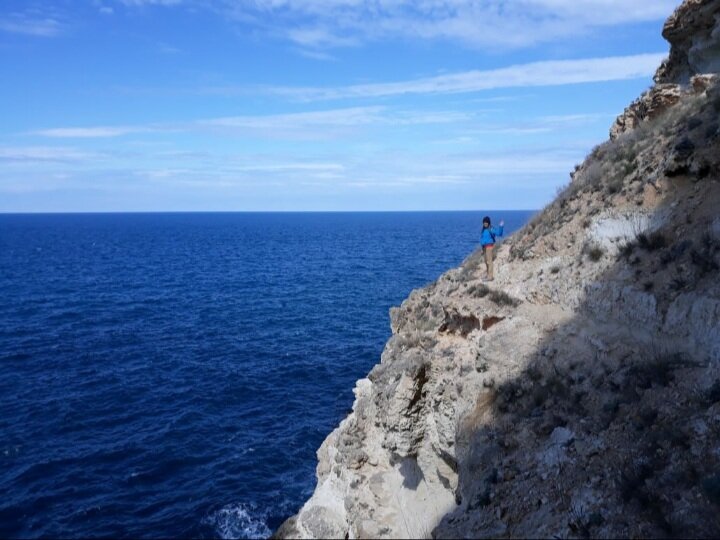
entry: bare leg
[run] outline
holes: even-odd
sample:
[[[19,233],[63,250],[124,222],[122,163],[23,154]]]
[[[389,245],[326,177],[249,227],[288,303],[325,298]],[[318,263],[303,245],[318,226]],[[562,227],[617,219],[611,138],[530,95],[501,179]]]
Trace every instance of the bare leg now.
[[[487,272],[487,280],[494,280],[494,275],[493,252],[493,246],[484,246],[483,249],[485,261]]]

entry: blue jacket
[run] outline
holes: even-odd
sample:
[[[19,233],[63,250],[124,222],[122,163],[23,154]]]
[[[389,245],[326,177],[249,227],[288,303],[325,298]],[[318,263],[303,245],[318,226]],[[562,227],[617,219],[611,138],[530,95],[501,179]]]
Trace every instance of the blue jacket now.
[[[494,234],[497,237],[503,237],[504,227],[500,226],[496,227],[483,228],[482,230],[480,242],[481,246],[491,245],[497,243],[493,237]]]

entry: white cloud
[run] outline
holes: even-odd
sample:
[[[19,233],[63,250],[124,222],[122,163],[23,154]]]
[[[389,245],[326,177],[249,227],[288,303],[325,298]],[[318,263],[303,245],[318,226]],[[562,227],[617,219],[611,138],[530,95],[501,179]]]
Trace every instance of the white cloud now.
[[[669,16],[679,0],[534,0],[380,0],[237,0],[224,0],[225,12],[244,21],[272,20],[269,30],[303,46],[330,47],[353,45],[362,41],[400,38],[429,40],[440,39],[459,41],[474,47],[524,47],[586,33],[593,28],[635,22],[661,20]]]
[[[302,100],[327,100],[351,98],[374,98],[407,94],[440,94],[465,93],[504,88],[550,86],[640,78],[652,75],[666,55],[662,53],[654,53],[629,56],[536,62],[491,70],[478,70],[391,83],[378,83],[326,88],[322,87],[312,88],[280,87],[269,89],[274,93]]]
[[[253,164],[248,164],[249,156],[216,156],[212,160],[213,166],[209,168],[201,165],[193,164],[186,167],[157,167],[131,171],[133,175],[160,182],[176,184],[218,185],[218,181],[227,186],[268,185],[280,182],[298,184],[305,182],[312,182],[318,185],[332,183],[344,179],[345,165],[338,163],[305,161],[276,163],[276,156],[253,156]]]
[[[57,17],[53,15],[32,10],[22,13],[12,13],[6,16],[0,17],[0,31],[9,33],[20,34],[38,37],[54,37],[59,35],[63,30],[63,26]]]
[[[38,162],[71,162],[82,161],[99,157],[98,154],[72,148],[62,147],[36,146],[26,147],[14,147],[6,146],[0,148],[0,161],[14,161],[27,163]]]
[[[191,122],[182,122],[171,124],[152,124],[132,126],[109,126],[63,127],[43,129],[30,132],[31,135],[52,138],[108,138],[134,134],[173,132],[220,131],[243,134],[268,135],[279,138],[288,137],[328,138],[337,135],[339,131],[371,126],[400,126],[430,124],[448,124],[473,119],[473,114],[459,111],[422,111],[404,110],[394,111],[380,105],[370,107],[355,107],[287,114],[234,116],[203,119]]]
[[[236,22],[257,27],[266,33],[286,39],[304,48],[323,49],[358,45],[364,42],[392,39],[429,40],[450,40],[479,48],[520,48],[585,34],[597,28],[628,23],[665,20],[678,4],[678,0],[389,0],[116,0],[128,7],[187,5],[213,10]]]
[[[280,130],[284,129],[293,130],[304,129],[309,127],[326,126],[332,126],[336,127],[365,125],[377,123],[383,120],[384,107],[353,107],[349,108],[286,114],[223,117],[197,121],[196,125],[203,126],[242,129],[267,130]]]
[[[304,47],[330,47],[353,46],[358,44],[358,39],[346,37],[334,34],[327,29],[317,27],[315,28],[304,28],[288,30],[287,37],[292,41]]]
[[[275,182],[283,182],[294,189],[301,185],[324,186],[340,189],[354,188],[405,189],[445,185],[452,186],[473,185],[480,181],[486,183],[527,181],[534,178],[556,177],[564,179],[581,154],[580,150],[570,151],[549,148],[543,151],[521,150],[500,154],[474,156],[465,154],[439,153],[378,152],[361,159],[354,155],[336,156],[336,162],[291,161],[275,163],[272,156],[214,156],[212,168],[195,165],[184,167],[161,167],[143,170],[135,173],[146,178],[172,183],[190,181],[200,185],[204,182],[222,181],[234,186]]]
[[[166,43],[159,43],[158,46],[158,51],[163,54],[176,54],[182,52],[180,48],[170,45]]]
[[[45,129],[32,132],[32,134],[51,138],[105,138],[116,137],[131,134],[145,133],[153,131],[152,127],[142,126],[97,126],[95,127],[73,127]]]
[[[377,106],[355,107],[298,113],[260,116],[242,116],[226,117],[197,121],[196,125],[239,129],[283,131],[282,130],[294,131],[326,127],[333,127],[337,128],[376,125],[410,125],[452,123],[469,119],[473,116],[469,113],[454,111],[390,111],[387,107]]]
[[[490,133],[501,134],[515,134],[522,135],[553,132],[554,131],[566,131],[584,125],[599,122],[609,125],[616,115],[610,114],[583,114],[553,115],[530,119],[520,122],[513,122],[502,124],[493,124],[481,125],[471,130],[464,131],[465,139],[457,142],[467,143],[477,141],[476,137],[472,137],[468,135],[477,135]],[[438,144],[445,144],[442,140]]]
[[[182,4],[184,0],[118,0],[123,4],[127,6],[135,7],[152,6],[170,6]]]
[[[315,60],[324,61],[335,61],[338,59],[332,55],[328,53],[309,49],[297,48],[296,51],[299,55]]]
[[[304,172],[308,171],[323,172],[340,172],[346,168],[341,164],[333,163],[278,163],[276,164],[259,164],[234,167],[232,170],[247,172],[282,172],[295,171]]]

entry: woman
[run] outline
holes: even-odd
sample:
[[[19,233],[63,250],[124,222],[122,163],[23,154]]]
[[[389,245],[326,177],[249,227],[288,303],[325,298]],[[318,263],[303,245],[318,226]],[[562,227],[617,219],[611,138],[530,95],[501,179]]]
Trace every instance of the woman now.
[[[503,237],[504,227],[504,221],[501,220],[497,228],[491,227],[491,221],[489,216],[485,216],[483,219],[483,228],[480,241],[484,256],[485,264],[486,262],[487,275],[484,281],[494,281],[493,253],[493,249],[496,242],[496,237]]]

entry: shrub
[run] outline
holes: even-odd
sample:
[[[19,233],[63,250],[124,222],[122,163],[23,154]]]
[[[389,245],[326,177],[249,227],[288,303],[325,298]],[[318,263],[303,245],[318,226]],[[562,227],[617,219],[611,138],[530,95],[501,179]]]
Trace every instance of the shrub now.
[[[520,303],[520,301],[514,298],[505,292],[503,291],[494,290],[489,293],[489,299],[496,304],[500,306],[506,306],[517,307]]]
[[[679,291],[683,289],[687,284],[687,282],[684,278],[680,277],[675,277],[670,284],[670,286],[671,290],[675,291]]]
[[[688,120],[688,129],[691,131],[701,126],[703,123],[702,119],[701,119],[697,117],[693,117]]]
[[[643,389],[647,389],[654,385],[664,387],[674,380],[674,371],[679,368],[689,365],[686,359],[679,353],[674,354],[655,352],[652,357],[631,367],[628,371],[628,375],[634,378],[636,386]]]
[[[644,233],[640,233],[637,238],[639,246],[647,251],[653,251],[664,248],[667,244],[667,240],[664,234],[659,231],[655,231],[648,234]]]
[[[554,265],[550,270],[550,271],[552,274],[556,274],[560,272],[561,268],[559,265]]]
[[[601,165],[601,161],[595,161],[588,166],[584,171],[583,180],[584,184],[590,186],[600,184],[603,177],[604,173],[603,169]]]
[[[700,272],[701,276],[703,276],[709,272],[718,271],[720,268],[714,257],[706,251],[701,251],[696,249],[691,252],[691,259]]]
[[[534,406],[540,406],[546,403],[553,398],[560,400],[567,400],[571,394],[570,382],[569,377],[561,376],[557,373],[551,373],[543,383],[534,386],[532,394],[532,401]]]
[[[715,474],[715,475],[705,478],[702,483],[702,487],[709,499],[715,503],[720,505],[720,474]]]
[[[708,405],[711,405],[719,401],[720,401],[720,379],[717,379],[713,384],[708,390],[704,392],[704,399]]]
[[[627,259],[633,254],[635,247],[635,243],[633,242],[627,242],[621,246],[619,250],[619,254],[623,257]]]
[[[648,461],[642,460],[632,461],[621,471],[620,480],[618,484],[621,497],[623,502],[627,503],[634,499],[638,499],[641,503],[646,501],[647,497],[647,493],[645,489],[645,481],[653,476],[653,469]]]
[[[636,161],[628,161],[630,162],[625,162],[623,166],[623,172],[626,177],[630,176],[633,172],[634,173],[637,167],[637,165]]]
[[[510,409],[512,405],[516,404],[517,400],[523,396],[524,392],[520,383],[516,380],[510,380],[503,383],[497,388],[496,401],[496,406],[500,412],[507,413]]]
[[[605,253],[605,249],[601,246],[597,244],[593,244],[585,246],[584,251],[592,261],[597,262],[602,258]]]
[[[486,286],[482,284],[475,284],[470,287],[467,292],[470,295],[477,298],[482,298],[486,296],[490,293],[490,289]]]
[[[691,259],[700,272],[701,277],[711,272],[716,272],[720,270],[720,266],[717,261],[716,257],[720,249],[720,243],[709,233],[705,233],[702,238],[700,247],[696,248],[691,251]]]
[[[719,129],[719,125],[717,123],[713,123],[706,128],[705,133],[705,137],[706,139],[710,139],[714,138],[717,134]]]
[[[617,193],[621,191],[623,184],[623,179],[620,175],[608,180],[605,186],[605,190],[608,194],[612,195]]]

